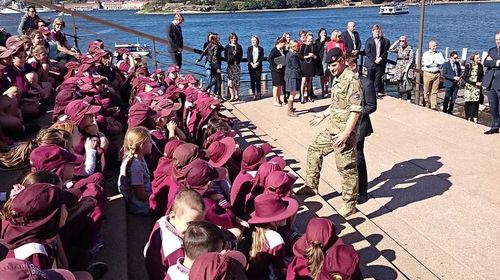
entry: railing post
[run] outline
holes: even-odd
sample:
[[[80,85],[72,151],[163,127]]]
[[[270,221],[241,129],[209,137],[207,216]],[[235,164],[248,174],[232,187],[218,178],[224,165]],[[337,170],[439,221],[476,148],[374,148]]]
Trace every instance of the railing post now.
[[[416,77],[415,98],[415,104],[420,105],[420,81],[422,76],[420,71],[422,70],[422,61],[421,56],[422,58],[423,42],[424,38],[423,37],[424,32],[425,12],[425,0],[421,0],[420,3],[419,27],[418,51],[417,52],[417,70]]]
[[[467,59],[467,54],[468,50],[467,48],[463,48],[462,53],[461,60],[462,64],[465,64],[465,62]]]
[[[483,65],[484,61],[488,55],[488,52],[487,51],[483,51],[482,54],[481,62]]]
[[[268,91],[267,74],[268,73],[262,73],[261,76],[261,93],[267,93]]]
[[[155,69],[158,69],[157,53],[156,46],[156,42],[153,38],[152,43],[153,41],[153,56]]]
[[[449,56],[449,47],[446,47],[445,50],[445,55],[444,53],[445,61]]]

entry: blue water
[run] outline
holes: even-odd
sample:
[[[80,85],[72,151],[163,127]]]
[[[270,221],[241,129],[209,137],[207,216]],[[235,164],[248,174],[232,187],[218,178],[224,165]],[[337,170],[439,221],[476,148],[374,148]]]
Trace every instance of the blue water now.
[[[316,34],[318,29],[322,27],[326,28],[329,35],[334,29],[345,30],[347,21],[355,21],[363,43],[371,34],[371,25],[377,23],[381,24],[385,36],[392,41],[396,40],[401,35],[409,36],[410,44],[416,46],[418,38],[419,14],[419,7],[410,7],[410,14],[395,16],[379,16],[377,7],[273,12],[186,15],[182,26],[186,45],[196,48],[201,48],[208,32],[212,31],[220,33],[224,46],[227,41],[227,35],[231,32],[236,32],[240,39],[240,43],[245,47],[250,45],[250,36],[254,34],[258,35],[267,54],[273,46],[274,39],[286,31],[291,33],[293,38],[297,38],[298,30],[310,30]],[[436,39],[442,51],[446,47],[460,51],[465,47],[470,51],[485,51],[494,45],[494,35],[500,21],[500,3],[495,3],[481,4],[457,4],[426,6],[425,41]],[[136,14],[132,11],[89,11],[89,15],[124,25],[155,36],[164,37],[167,24],[171,21],[173,15],[142,15]],[[103,40],[108,49],[113,49],[114,42],[152,43],[138,38],[136,36],[83,20],[77,18],[78,34],[81,38],[80,48],[85,51],[88,40],[99,38]],[[12,33],[16,33],[20,15],[0,15],[0,26],[5,28]],[[166,47],[159,45],[160,61],[167,63],[169,59],[164,55]],[[72,34],[72,21],[71,17],[66,16],[67,28],[66,33]],[[185,54],[185,60],[194,61],[196,57],[194,54]],[[54,18],[55,14],[44,14],[40,16]]]

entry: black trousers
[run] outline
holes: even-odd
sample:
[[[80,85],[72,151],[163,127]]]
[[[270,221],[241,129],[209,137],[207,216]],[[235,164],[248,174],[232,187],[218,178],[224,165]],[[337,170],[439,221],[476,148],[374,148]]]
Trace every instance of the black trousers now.
[[[385,93],[384,85],[383,76],[385,73],[386,65],[385,63],[381,63],[379,64],[373,64],[369,69],[368,67],[368,72],[367,74],[369,79],[373,82],[374,86],[375,89],[377,93]]]
[[[169,52],[170,58],[171,56],[172,64],[176,64],[180,69],[182,66],[182,53],[178,52]]]
[[[467,120],[471,120],[474,118],[478,118],[479,106],[480,102],[478,101],[466,101],[464,106],[465,112],[465,117]]]
[[[261,93],[261,78],[262,70],[258,69],[249,68],[249,70],[251,89],[253,94],[260,93]]]
[[[356,147],[357,151],[357,159],[358,179],[358,183],[359,187],[358,196],[366,195],[367,193],[368,185],[367,170],[365,158],[364,153],[364,147],[365,137],[359,137]]]

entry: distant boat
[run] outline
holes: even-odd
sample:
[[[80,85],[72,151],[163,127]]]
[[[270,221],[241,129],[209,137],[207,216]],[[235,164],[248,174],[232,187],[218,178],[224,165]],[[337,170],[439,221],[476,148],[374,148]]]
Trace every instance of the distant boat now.
[[[58,15],[59,17],[64,16],[71,16],[71,14],[63,12],[60,12]]]
[[[8,7],[3,8],[0,10],[0,14],[17,14],[24,13],[27,7],[26,3],[23,1],[12,1],[10,6]],[[55,12],[55,10],[45,7],[35,7],[37,12],[38,13],[51,12]]]
[[[118,55],[118,49],[123,48],[124,48],[128,49],[129,53],[133,54],[137,54],[141,56],[150,56],[151,51],[149,47],[145,44],[142,45],[137,43],[135,44],[116,44],[115,42],[115,49],[114,56],[117,57]]]
[[[403,3],[391,3],[393,4],[388,4],[381,6],[379,11],[380,15],[395,15],[408,14],[409,12],[409,7]]]

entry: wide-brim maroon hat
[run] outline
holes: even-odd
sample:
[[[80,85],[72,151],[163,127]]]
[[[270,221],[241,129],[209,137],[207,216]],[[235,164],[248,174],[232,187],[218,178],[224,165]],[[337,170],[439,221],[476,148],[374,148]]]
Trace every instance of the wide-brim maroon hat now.
[[[20,260],[13,258],[6,258],[0,262],[0,274],[2,280],[45,280],[76,280],[75,275],[71,272],[67,270],[63,269],[58,269],[42,270],[37,267],[28,261],[24,260]]]
[[[209,162],[212,166],[216,167],[220,167],[226,164],[231,157],[234,153],[236,149],[236,143],[233,137],[226,137],[218,141],[213,142],[207,149],[207,154],[209,158]]]
[[[324,218],[313,218],[308,222],[305,233],[296,241],[293,247],[293,251],[296,256],[304,256],[304,251],[315,241],[320,242],[325,251],[332,247],[335,243],[342,244],[344,243],[337,236],[335,227],[332,221],[328,219]]]
[[[128,120],[127,122],[130,129],[139,125],[145,120],[149,117],[150,118],[155,118],[158,114],[147,105],[149,104],[140,103],[136,103],[130,107],[128,116]]]
[[[31,152],[30,157],[30,161],[32,168],[36,171],[46,171],[55,172],[59,169],[63,167],[64,164],[71,164],[80,165],[84,160],[82,156],[71,152],[59,146],[52,144],[47,145],[43,145],[36,148]]]
[[[265,143],[261,145],[251,145],[246,148],[243,152],[242,157],[242,168],[247,168],[251,170],[256,170],[258,167],[265,159],[266,154],[268,154],[272,149],[271,145],[267,143]]]
[[[255,210],[250,214],[250,219],[248,219],[248,224],[261,224],[275,222],[283,220],[291,217],[297,213],[299,205],[296,199],[290,198],[281,198],[276,194],[270,193],[266,193],[257,196],[254,201],[254,206]]]
[[[327,251],[319,276],[318,280],[334,280],[338,279],[349,280],[359,280],[363,279],[362,275],[359,269],[359,255],[354,248],[350,245],[342,244],[343,245],[336,246]]]
[[[200,159],[196,159],[184,167],[183,170],[188,186],[203,195],[207,191],[208,187],[208,183],[212,181],[218,181],[225,180],[227,176],[227,171],[223,168],[218,168],[212,167],[209,163],[204,160]]]
[[[280,197],[286,196],[290,196],[293,185],[298,178],[293,175],[284,171],[273,171],[267,175],[264,186],[265,191],[276,192]]]
[[[268,162],[274,164],[278,165],[281,170],[285,170],[284,169],[286,166],[286,162],[282,157],[278,156],[275,156],[268,161]]]
[[[77,126],[80,125],[86,114],[94,114],[98,113],[101,109],[101,106],[93,105],[86,101],[81,99],[77,100],[75,100],[70,102],[65,109],[65,113],[71,121],[73,121]]]

